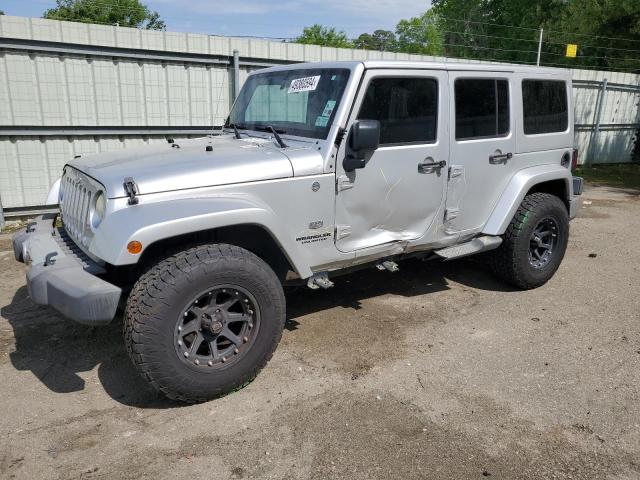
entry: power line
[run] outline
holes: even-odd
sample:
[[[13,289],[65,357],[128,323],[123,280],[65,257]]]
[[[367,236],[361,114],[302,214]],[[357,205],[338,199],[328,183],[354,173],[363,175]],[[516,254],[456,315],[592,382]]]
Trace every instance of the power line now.
[[[516,29],[539,32],[541,28],[523,27],[519,26],[495,23],[456,19],[449,17],[440,16],[437,18],[458,22],[475,24],[496,26]],[[583,36],[593,38],[597,38],[628,42],[635,42],[640,43],[640,40],[631,39],[619,37],[611,37],[585,34],[574,32],[561,31],[548,29],[545,28],[545,32],[554,33],[565,35]]]

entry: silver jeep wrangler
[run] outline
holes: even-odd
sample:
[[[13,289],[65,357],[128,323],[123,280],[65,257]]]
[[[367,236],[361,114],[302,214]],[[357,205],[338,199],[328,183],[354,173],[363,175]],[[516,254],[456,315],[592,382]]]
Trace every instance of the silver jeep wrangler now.
[[[578,210],[583,181],[571,173],[578,156],[573,147],[572,85],[569,71],[504,65],[367,61],[288,65],[256,71],[249,76],[234,105],[221,134],[127,151],[75,158],[69,162],[51,194],[60,203],[60,218],[44,215],[13,238],[16,259],[29,265],[27,280],[31,298],[82,324],[103,325],[113,321],[119,306],[124,307],[124,336],[129,355],[146,380],[169,398],[187,402],[203,401],[237,389],[251,380],[270,359],[281,337],[286,314],[283,286],[299,283],[313,289],[333,287],[332,277],[348,269],[370,266],[396,272],[398,258],[451,259],[484,252],[497,276],[522,289],[536,288],[551,278],[562,261],[568,243],[569,221]]]

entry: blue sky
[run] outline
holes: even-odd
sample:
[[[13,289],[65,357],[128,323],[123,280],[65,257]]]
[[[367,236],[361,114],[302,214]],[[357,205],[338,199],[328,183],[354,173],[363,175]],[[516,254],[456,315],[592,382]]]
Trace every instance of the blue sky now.
[[[429,4],[428,0],[286,0],[271,1],[250,0],[141,0],[152,9],[158,11],[167,24],[167,30],[226,35],[246,35],[270,37],[295,37],[301,32],[303,27],[315,23],[334,26],[347,32],[350,37],[379,28],[393,30],[400,19],[418,15],[425,11]],[[0,9],[8,15],[15,15],[40,17],[43,11],[55,5],[55,0],[0,0]],[[113,0],[94,0],[101,2]]]

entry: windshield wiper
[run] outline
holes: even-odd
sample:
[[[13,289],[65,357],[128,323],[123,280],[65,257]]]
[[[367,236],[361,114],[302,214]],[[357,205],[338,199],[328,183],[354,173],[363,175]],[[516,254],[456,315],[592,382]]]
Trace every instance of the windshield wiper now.
[[[245,130],[247,129],[246,125],[243,124],[229,123],[224,126],[226,128],[233,128],[235,137],[236,139],[240,139],[241,137],[239,131],[239,129]]]
[[[258,125],[254,128],[259,131],[264,131],[272,133],[275,139],[281,148],[285,148],[288,146],[282,139],[278,133],[286,134],[286,130],[282,129],[276,129],[271,125]]]

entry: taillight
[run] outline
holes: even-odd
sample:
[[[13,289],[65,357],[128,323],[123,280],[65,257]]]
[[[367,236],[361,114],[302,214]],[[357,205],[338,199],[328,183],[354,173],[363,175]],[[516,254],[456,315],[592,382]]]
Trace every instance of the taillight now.
[[[578,165],[579,154],[578,153],[578,149],[573,149],[572,156],[571,167],[571,171],[574,173]]]

